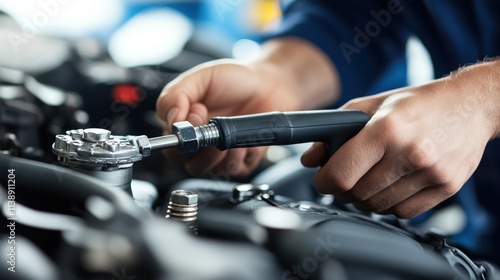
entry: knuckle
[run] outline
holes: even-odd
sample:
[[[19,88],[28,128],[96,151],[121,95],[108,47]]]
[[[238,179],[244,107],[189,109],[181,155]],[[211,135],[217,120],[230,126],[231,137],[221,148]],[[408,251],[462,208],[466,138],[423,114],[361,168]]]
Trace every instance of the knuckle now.
[[[439,191],[444,198],[448,198],[454,195],[459,189],[459,185],[453,182],[451,182],[451,183],[443,185],[443,186],[439,188]]]
[[[346,103],[343,107],[346,109],[354,108],[358,108],[360,104],[361,104],[363,99],[361,98],[355,98],[353,99],[352,99]]]
[[[364,202],[368,199],[370,198],[370,194],[363,188],[357,185],[350,191],[352,197],[354,201],[359,202]]]
[[[431,180],[432,180],[434,184],[438,185],[455,186],[457,183],[457,178],[451,168],[443,164],[440,164],[433,167],[430,172],[431,176]]]
[[[385,199],[376,198],[372,198],[364,202],[365,206],[370,210],[374,212],[379,213],[384,211],[387,210],[387,201],[383,200]]]
[[[429,149],[426,149],[419,145],[415,144],[410,147],[407,160],[409,167],[413,170],[418,170],[428,168],[432,166],[436,163],[437,159],[436,157],[436,153]]]
[[[413,217],[416,216],[416,213],[412,213],[414,212],[410,209],[404,208],[399,206],[395,206],[392,210],[392,213],[397,217],[403,219],[408,219]]]
[[[334,190],[334,193],[341,193],[349,191],[352,187],[346,180],[343,180],[337,176],[330,176],[330,183]]]
[[[391,114],[384,117],[378,121],[378,131],[382,131],[383,139],[387,144],[391,146],[395,146],[399,145],[402,140],[402,134],[403,136],[402,129],[403,125],[399,117],[395,114]]]
[[[326,174],[322,173],[318,173],[315,177],[315,182],[319,189],[324,192],[324,191],[328,190],[328,193],[335,194],[337,194],[344,193],[348,191],[353,187],[347,181],[340,178],[334,174],[327,172]]]

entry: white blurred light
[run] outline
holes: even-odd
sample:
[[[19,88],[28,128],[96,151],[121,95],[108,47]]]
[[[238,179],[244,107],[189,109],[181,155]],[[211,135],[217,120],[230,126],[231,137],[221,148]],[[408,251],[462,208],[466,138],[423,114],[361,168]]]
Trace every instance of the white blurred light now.
[[[434,71],[433,67],[432,60],[428,51],[423,44],[418,38],[414,37],[410,37],[407,43],[406,49],[408,65],[408,79],[409,85],[420,85],[429,82],[434,79]]]
[[[259,44],[256,42],[251,40],[245,39],[241,39],[234,44],[232,52],[234,58],[242,60],[249,60],[257,58],[259,56],[261,48]]]
[[[109,41],[108,48],[110,55],[115,62],[121,66],[130,67],[144,65],[155,65],[163,63],[177,56],[182,50],[184,46],[191,36],[193,31],[193,26],[189,19],[182,14],[172,9],[162,9],[144,12],[132,18],[113,34]]]
[[[82,110],[78,110],[74,113],[74,117],[77,122],[81,124],[87,124],[89,120],[89,116],[88,113]]]
[[[124,12],[123,0],[87,0],[83,1],[71,0],[19,0],[15,1],[5,0],[0,0],[0,9],[11,15],[27,34],[39,34],[37,33],[64,35],[74,37],[86,36],[92,33],[101,31],[107,28],[112,28],[122,19]]]
[[[271,207],[264,207],[266,208],[261,208],[256,211],[254,215],[256,220],[259,224],[270,228],[279,229],[294,229],[300,227],[302,223],[300,216],[293,212],[277,208]]]
[[[40,83],[36,80],[34,78],[28,77],[25,84],[27,89],[34,95],[44,102],[46,104],[52,106],[59,106],[63,104],[66,100],[66,96],[64,92],[54,87],[48,86]]]
[[[454,235],[458,234],[464,230],[467,224],[467,216],[464,210],[461,206],[457,205],[452,205],[445,208],[437,210],[424,224],[424,228],[431,228],[438,229],[441,234],[448,235]]]
[[[90,196],[85,202],[86,207],[89,212],[95,217],[101,220],[107,220],[111,218],[115,213],[115,210],[113,205],[108,201],[107,201],[100,197],[96,196]]]

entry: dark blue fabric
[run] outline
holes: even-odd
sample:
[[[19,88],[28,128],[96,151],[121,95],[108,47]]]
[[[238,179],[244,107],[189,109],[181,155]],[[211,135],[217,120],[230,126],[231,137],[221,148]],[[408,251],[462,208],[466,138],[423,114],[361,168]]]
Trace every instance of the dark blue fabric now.
[[[338,70],[342,84],[341,96],[339,102],[331,107],[340,105],[353,98],[367,95],[404,86],[407,82],[405,54],[407,39],[411,36],[417,36],[427,48],[432,58],[436,78],[444,76],[460,67],[480,61],[487,57],[495,57],[500,55],[500,0],[421,0],[378,1],[352,0],[287,0],[283,2],[284,17],[280,30],[272,37],[285,36],[295,36],[303,38],[315,44],[328,55]],[[474,176],[454,198],[466,210],[468,217],[466,229],[460,234],[455,239],[467,246],[489,250],[490,256],[500,263],[500,226],[494,225],[500,223],[500,141],[496,140],[488,144],[482,161]],[[397,12],[391,14],[390,22],[378,19],[373,15],[392,10]],[[372,32],[368,43],[360,39],[359,30],[366,34]],[[355,52],[346,55],[345,45],[356,47]],[[494,220],[487,219],[483,207],[493,214]],[[483,237],[489,233],[490,243]],[[379,31],[374,24],[379,23]],[[358,45],[354,42],[358,35]]]

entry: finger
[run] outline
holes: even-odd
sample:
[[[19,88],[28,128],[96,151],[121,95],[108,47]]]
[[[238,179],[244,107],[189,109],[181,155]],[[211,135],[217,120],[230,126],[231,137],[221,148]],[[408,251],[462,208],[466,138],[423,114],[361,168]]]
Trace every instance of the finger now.
[[[301,158],[301,162],[304,166],[309,167],[315,167],[319,166],[323,163],[325,162],[326,154],[327,154],[326,147],[324,143],[316,142],[305,152],[304,153]]]
[[[156,105],[157,113],[160,119],[166,121],[170,126],[173,122],[186,119],[189,112],[190,106],[193,103],[199,102],[203,100],[210,85],[210,80],[212,69],[210,67],[203,69],[190,71],[183,75],[177,78],[166,86],[158,98]],[[179,110],[176,114],[170,112],[174,110]]]
[[[378,141],[374,141],[374,137],[369,134],[369,124],[363,130],[354,137],[348,141],[330,158],[325,166],[319,170],[315,177],[315,182],[318,189],[321,193],[337,194],[345,192],[351,189],[365,173],[371,169],[374,165],[382,159],[385,151],[384,146]]]
[[[236,149],[228,150],[224,158],[214,169],[215,172],[223,172],[227,174],[232,176],[243,175],[242,173],[244,168],[244,163],[247,153],[247,149]]]
[[[381,213],[409,198],[428,186],[426,180],[425,171],[418,171],[408,175],[400,179],[391,185],[362,202],[358,202],[352,203],[359,209],[366,210],[378,213]]]
[[[340,199],[347,199],[354,202],[360,202],[364,201],[392,185],[405,176],[415,171],[412,167],[408,165],[402,156],[395,155],[396,152],[389,152],[384,155],[385,156],[357,181],[351,190],[341,195],[346,197]]]
[[[192,104],[188,114],[187,118],[186,118],[192,125],[197,126],[205,124],[208,122],[208,111],[205,105],[204,105],[200,103],[195,103],[193,104]]]
[[[174,122],[181,120],[185,120],[187,117],[191,103],[191,102],[187,94],[171,91],[164,91],[168,93],[167,96],[163,94],[158,98],[156,108],[158,117],[162,120],[166,122],[167,128],[170,128]]]
[[[254,147],[256,148],[236,149],[230,150],[226,155],[223,161],[217,165],[214,169],[215,172],[224,172],[232,176],[245,176],[250,174],[256,167],[260,162],[264,155],[267,148],[265,147]]]
[[[429,210],[437,205],[441,202],[450,197],[456,192],[450,190],[454,188],[442,186],[432,186],[424,189],[407,199],[388,209],[386,213],[394,214],[400,218],[407,219],[412,218],[425,212]]]
[[[228,151],[222,152],[212,147],[199,150],[196,155],[186,159],[186,163],[185,165],[186,171],[192,175],[199,175],[206,174],[212,170],[221,163],[224,159]]]

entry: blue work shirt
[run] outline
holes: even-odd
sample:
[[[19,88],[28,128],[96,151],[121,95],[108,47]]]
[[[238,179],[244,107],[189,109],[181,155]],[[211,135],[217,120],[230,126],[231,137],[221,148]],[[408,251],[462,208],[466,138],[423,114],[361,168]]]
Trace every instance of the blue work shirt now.
[[[291,36],[303,38],[318,46],[332,60],[338,71],[342,85],[340,101],[332,107],[340,105],[353,98],[373,94],[407,85],[406,45],[409,38],[414,35],[419,38],[430,53],[436,78],[440,78],[461,67],[500,55],[500,0],[442,0],[438,1],[424,0],[393,0],[375,1],[353,0],[284,0],[283,5],[284,16],[278,32],[272,37]],[[487,146],[482,160],[475,174],[455,196],[448,201],[460,203],[467,215],[467,222],[463,231],[452,238],[458,243],[481,252],[485,252],[500,264],[500,226],[496,225],[500,220],[500,172],[500,144],[498,140],[492,140]]]

